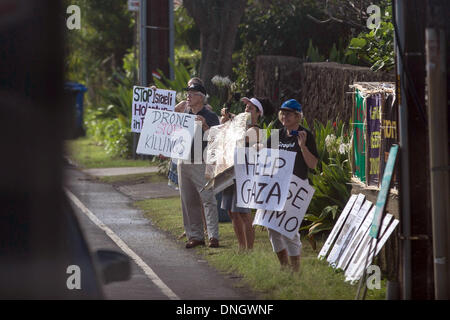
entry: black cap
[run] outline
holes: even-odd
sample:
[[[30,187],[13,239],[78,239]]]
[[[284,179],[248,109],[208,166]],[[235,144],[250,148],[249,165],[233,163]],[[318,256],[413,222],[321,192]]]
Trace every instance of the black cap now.
[[[194,84],[192,84],[188,87],[184,89],[187,91],[197,91],[203,93],[205,96],[206,94],[206,90],[203,86],[203,85],[196,83]]]

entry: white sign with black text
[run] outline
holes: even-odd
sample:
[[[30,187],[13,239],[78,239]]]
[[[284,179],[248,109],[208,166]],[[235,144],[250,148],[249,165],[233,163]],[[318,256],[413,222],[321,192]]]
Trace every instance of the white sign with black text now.
[[[254,218],[253,225],[260,225],[276,231],[286,236],[291,239],[298,233],[301,223],[315,191],[309,184],[307,180],[303,180],[294,175],[292,175],[289,192],[283,211],[273,211],[258,209]]]
[[[322,259],[326,257],[328,253],[339,233],[351,209],[357,198],[357,195],[352,195],[343,210],[335,224],[333,228],[321,250],[318,256],[319,259]]]
[[[191,114],[165,111],[150,108],[146,115],[143,128],[139,140],[136,153],[150,155],[160,155],[176,159],[181,159],[185,160],[189,158],[193,138],[195,129],[195,115]]]
[[[296,154],[295,152],[277,149],[263,148],[259,152],[252,148],[244,148],[240,147],[235,149],[234,163],[236,182],[237,206],[242,207],[258,209],[281,211],[283,210],[288,195]]]
[[[162,89],[142,87],[138,86],[133,87],[132,111],[132,115],[131,128],[132,132],[141,132],[147,111],[147,110],[152,109],[171,111],[174,111],[174,107],[176,102],[176,91]]]
[[[365,195],[359,194],[354,204],[338,237],[327,259],[331,266],[335,266],[337,260],[342,252],[342,247],[346,244],[345,241],[349,233],[353,222],[357,217],[363,203],[365,199]]]
[[[131,11],[139,11],[140,5],[140,0],[128,0],[128,10]]]

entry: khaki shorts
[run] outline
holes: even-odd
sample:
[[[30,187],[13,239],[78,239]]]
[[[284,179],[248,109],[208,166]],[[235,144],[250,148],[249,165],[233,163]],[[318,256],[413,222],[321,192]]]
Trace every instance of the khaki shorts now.
[[[300,240],[300,236],[298,232],[292,240],[278,232],[268,228],[269,238],[272,245],[273,251],[277,253],[285,249],[287,250],[289,256],[299,256],[301,253],[302,244]]]

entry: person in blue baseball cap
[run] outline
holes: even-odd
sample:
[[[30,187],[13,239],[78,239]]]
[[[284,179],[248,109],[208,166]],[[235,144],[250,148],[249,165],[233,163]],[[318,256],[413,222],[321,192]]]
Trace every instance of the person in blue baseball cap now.
[[[277,148],[289,151],[296,152],[296,157],[293,172],[294,175],[304,180],[308,178],[308,170],[316,167],[318,160],[318,154],[314,136],[310,131],[300,125],[303,117],[302,108],[301,104],[295,99],[291,99],[284,102],[279,109],[278,117],[283,126],[279,133],[279,138],[277,142],[272,133],[267,142],[267,148]],[[269,239],[282,267],[290,266],[294,272],[299,272],[301,248],[302,246],[298,232],[293,240],[272,229],[268,229]]]

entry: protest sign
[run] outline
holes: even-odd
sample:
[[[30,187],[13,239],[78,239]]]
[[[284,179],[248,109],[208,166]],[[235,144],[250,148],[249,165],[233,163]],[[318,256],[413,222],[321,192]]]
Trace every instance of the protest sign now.
[[[393,216],[389,214],[386,214],[382,222],[380,234],[381,234],[380,240],[377,242],[377,239],[368,236],[369,242],[357,256],[358,259],[353,259],[351,263],[352,268],[348,267],[345,274],[346,278],[345,281],[356,281],[360,279],[363,273],[364,269],[371,265],[374,257],[379,253],[386,242],[399,223],[399,219],[395,219],[391,222]],[[377,244],[375,249],[375,242]]]
[[[214,126],[209,129],[207,150],[206,157],[206,175],[208,179],[212,179],[226,170],[234,166],[234,152],[236,147],[241,147],[245,146],[245,140],[247,128],[246,127],[250,117],[250,113],[241,113],[237,115],[230,120],[220,125]]]
[[[369,247],[374,248],[373,243],[375,243],[376,239],[371,238],[368,232],[367,232],[362,240],[360,245],[351,260],[345,272],[346,280],[347,281],[354,278],[354,275],[362,263],[366,263],[367,256],[369,251]],[[386,214],[384,217],[382,226],[381,227],[381,234],[383,234],[387,228],[388,225],[393,217],[391,214]]]
[[[371,95],[371,96],[366,99],[367,113],[367,123],[368,161],[367,180],[367,184],[373,186],[378,186],[379,180],[380,157],[381,135],[381,93]]]
[[[398,122],[398,104],[395,98],[395,94],[388,94],[385,101],[382,105],[382,115],[381,138],[380,165],[380,173],[383,174],[388,160],[390,149],[393,144],[398,144],[397,126]],[[394,187],[398,187],[398,178],[394,172],[392,179]]]
[[[375,207],[372,207],[369,213],[364,220],[360,228],[356,232],[347,246],[345,250],[342,254],[337,264],[337,268],[345,270],[347,268],[348,264],[356,251],[360,243],[363,239],[365,235],[368,231],[372,222],[375,211]]]
[[[365,198],[364,194],[359,194],[352,208],[344,226],[343,226],[342,230],[337,239],[335,244],[332,249],[327,259],[328,262],[333,266],[339,257],[343,246],[351,227],[352,223],[357,216],[360,210]]]
[[[329,250],[341,229],[354,203],[357,198],[357,194],[353,194],[350,198],[339,217],[334,226],[324,245],[319,253],[318,258],[321,259],[325,258],[327,255]]]
[[[235,161],[236,192],[237,196],[237,206],[242,207],[268,210],[283,211],[288,194],[296,153],[284,150],[265,148],[258,152],[252,148],[244,148],[240,147],[235,149],[234,161]]]
[[[188,159],[194,135],[195,115],[184,113],[180,113],[151,109],[146,114],[143,128],[139,140],[136,153],[140,154],[155,155],[160,155],[177,159]]]
[[[303,180],[292,174],[292,179],[290,183],[289,194],[282,212],[258,209],[254,218],[253,225],[260,225],[276,231],[292,239],[293,239],[298,231],[307,209],[309,205],[315,190],[309,184],[307,180]]]
[[[176,101],[176,91],[162,89],[142,87],[138,86],[133,87],[132,111],[132,115],[131,128],[132,132],[141,132],[147,111],[149,109],[155,109],[162,110],[173,111]]]
[[[354,168],[353,166],[354,175],[359,178],[362,182],[366,182],[366,144],[365,133],[367,129],[365,124],[366,122],[366,106],[365,99],[360,91],[356,89],[355,99],[355,103],[353,113],[353,126],[354,130],[353,137],[353,148]]]
[[[344,241],[337,259],[336,260],[335,265],[339,268],[339,264],[344,257],[344,255],[347,251],[348,254],[348,247],[353,238],[356,234],[360,227],[368,212],[372,206],[372,202],[366,200],[351,223],[349,229],[348,227],[347,233],[344,237]]]

